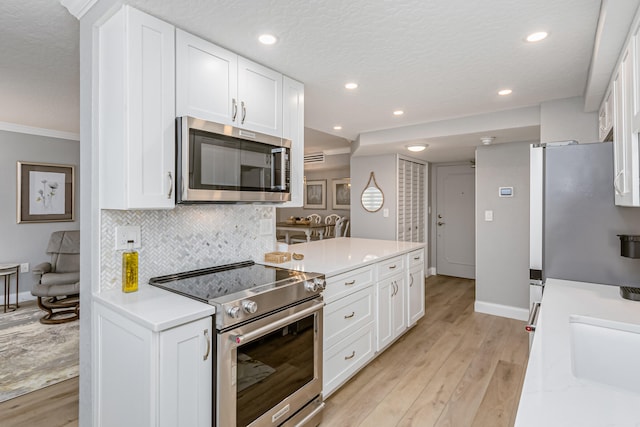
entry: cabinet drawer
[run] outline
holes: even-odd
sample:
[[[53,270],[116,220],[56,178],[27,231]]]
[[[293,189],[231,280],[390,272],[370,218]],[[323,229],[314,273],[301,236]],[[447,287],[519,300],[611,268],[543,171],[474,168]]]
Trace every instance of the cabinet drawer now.
[[[326,288],[323,294],[325,302],[328,303],[365,287],[373,283],[373,266],[367,266],[338,275],[326,279]]]
[[[404,270],[404,256],[398,256],[381,262],[377,264],[378,272],[378,280],[388,277]]]
[[[372,322],[339,342],[336,346],[324,352],[323,380],[323,395],[325,398],[371,360],[374,354],[374,323]]]
[[[324,348],[330,348],[338,342],[344,337],[354,332],[374,319],[373,309],[374,303],[374,290],[372,285],[349,295],[324,306]]]
[[[418,265],[424,265],[424,251],[425,250],[421,249],[409,253],[408,255],[409,265],[411,267]]]

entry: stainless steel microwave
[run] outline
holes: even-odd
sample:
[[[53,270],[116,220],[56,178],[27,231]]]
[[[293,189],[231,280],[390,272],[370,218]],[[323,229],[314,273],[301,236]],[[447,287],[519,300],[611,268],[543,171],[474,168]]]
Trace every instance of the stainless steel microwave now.
[[[176,180],[177,184],[176,199],[177,203],[228,203],[255,202],[276,203],[290,200],[290,160],[291,141],[289,140],[207,121],[187,116],[177,118]]]

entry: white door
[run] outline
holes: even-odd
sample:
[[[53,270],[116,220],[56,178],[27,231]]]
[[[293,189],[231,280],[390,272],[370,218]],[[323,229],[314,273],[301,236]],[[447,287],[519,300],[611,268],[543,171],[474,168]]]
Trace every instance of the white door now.
[[[436,204],[436,269],[438,274],[469,278],[475,278],[475,224],[474,220],[475,204],[475,170],[469,165],[454,165],[450,166],[438,166],[436,172],[437,197]]]

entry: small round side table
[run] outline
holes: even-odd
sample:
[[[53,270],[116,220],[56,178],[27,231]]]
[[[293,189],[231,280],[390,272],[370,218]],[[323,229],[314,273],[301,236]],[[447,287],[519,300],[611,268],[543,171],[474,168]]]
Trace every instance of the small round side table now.
[[[13,311],[19,308],[18,302],[19,286],[19,272],[20,264],[8,263],[1,264],[0,262],[0,277],[4,278],[4,314],[8,311]],[[15,274],[16,282],[16,299],[15,306],[10,305],[10,292],[11,276]]]

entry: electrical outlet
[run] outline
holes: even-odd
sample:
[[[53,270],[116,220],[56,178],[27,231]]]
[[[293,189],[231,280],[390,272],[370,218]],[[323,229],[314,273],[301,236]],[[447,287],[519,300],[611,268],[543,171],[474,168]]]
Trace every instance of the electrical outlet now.
[[[141,248],[141,241],[140,226],[117,226],[115,229],[115,250],[123,250],[128,248],[127,240],[134,240],[133,248]]]
[[[20,272],[23,273],[28,273],[29,271],[29,263],[21,263],[20,266]]]

